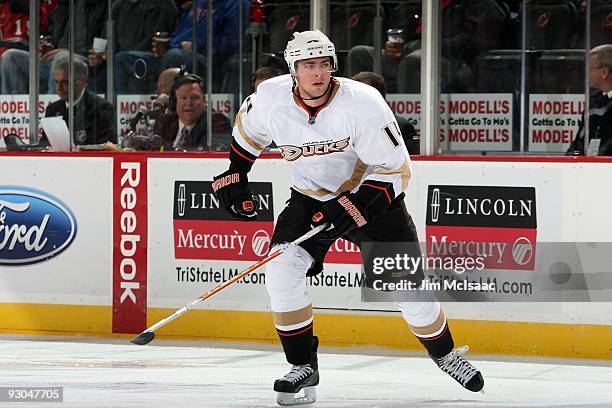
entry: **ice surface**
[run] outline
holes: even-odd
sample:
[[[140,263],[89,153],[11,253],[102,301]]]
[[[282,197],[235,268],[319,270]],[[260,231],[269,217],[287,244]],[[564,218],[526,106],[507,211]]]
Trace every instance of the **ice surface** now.
[[[226,343],[169,342],[157,339],[149,346],[135,346],[124,340],[7,336],[0,336],[0,386],[64,386],[64,403],[5,403],[0,406],[19,407],[199,407],[276,407],[276,395],[272,389],[273,381],[289,370],[279,346]],[[398,355],[346,354],[360,352],[356,350],[331,353],[323,347],[319,358],[321,382],[317,388],[318,400],[314,407],[352,408],[449,407],[582,407],[595,408],[612,407],[612,362],[562,361],[544,363],[484,360],[468,353],[467,357],[482,371],[485,378],[485,394],[466,392],[423,355],[408,357]]]

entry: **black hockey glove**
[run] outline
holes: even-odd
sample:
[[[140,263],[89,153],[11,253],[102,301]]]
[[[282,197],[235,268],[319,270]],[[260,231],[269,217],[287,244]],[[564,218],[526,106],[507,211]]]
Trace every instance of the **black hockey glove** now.
[[[352,231],[353,229],[362,227],[369,221],[381,215],[389,206],[395,197],[393,185],[389,183],[371,180],[365,180],[356,193],[345,192],[336,198],[324,203],[320,212],[316,213],[312,218],[314,227],[323,223],[330,223],[332,226],[322,233],[322,236],[329,238],[337,238]]]
[[[233,218],[245,221],[253,221],[257,219],[257,209],[258,199],[248,189],[248,179],[246,173],[230,169],[218,176],[214,177],[212,188],[219,200],[220,207],[225,209]]]
[[[322,206],[321,211],[312,216],[313,227],[327,222],[331,226],[325,231],[321,233],[322,237],[333,239],[338,237],[364,225],[369,221],[366,213],[362,206],[358,201],[356,195],[352,193],[345,192],[336,198],[328,201]]]

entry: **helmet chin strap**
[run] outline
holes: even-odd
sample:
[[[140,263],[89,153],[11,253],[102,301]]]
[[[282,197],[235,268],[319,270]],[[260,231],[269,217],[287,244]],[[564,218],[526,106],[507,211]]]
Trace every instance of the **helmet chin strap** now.
[[[292,90],[293,94],[302,100],[316,100],[321,98],[327,94],[331,88],[332,84],[331,76],[328,86],[324,92],[320,95],[315,97],[310,98],[306,98],[302,97],[299,93],[296,92],[297,86],[297,81],[295,77],[293,77],[293,88]]]

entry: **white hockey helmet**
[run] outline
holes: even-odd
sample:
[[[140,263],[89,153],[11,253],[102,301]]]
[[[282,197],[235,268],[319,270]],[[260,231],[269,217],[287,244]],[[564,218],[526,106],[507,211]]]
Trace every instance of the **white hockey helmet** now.
[[[288,41],[287,46],[284,52],[284,57],[288,65],[291,74],[295,77],[296,62],[300,60],[323,57],[332,57],[333,61],[333,70],[336,71],[338,66],[337,58],[334,45],[325,34],[318,30],[313,31],[295,32],[291,40]]]

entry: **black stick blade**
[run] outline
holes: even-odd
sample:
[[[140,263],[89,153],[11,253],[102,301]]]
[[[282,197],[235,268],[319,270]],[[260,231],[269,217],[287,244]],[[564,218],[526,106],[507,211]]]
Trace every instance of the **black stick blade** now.
[[[153,340],[155,336],[155,332],[149,332],[145,331],[140,334],[134,338],[129,341],[132,343],[138,345],[145,345],[149,343]]]

